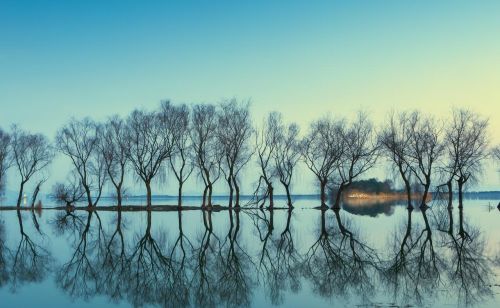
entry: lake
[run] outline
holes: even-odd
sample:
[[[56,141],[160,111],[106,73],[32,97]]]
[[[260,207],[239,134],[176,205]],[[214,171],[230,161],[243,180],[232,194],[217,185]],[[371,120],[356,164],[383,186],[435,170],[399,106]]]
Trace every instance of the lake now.
[[[319,202],[315,196],[297,198],[293,212],[283,208],[272,211],[254,209],[207,211],[93,211],[78,210],[71,212],[46,208],[39,210],[0,210],[0,287],[1,307],[129,307],[133,306],[170,307],[198,306],[203,307],[232,306],[266,307],[273,306],[299,307],[406,306],[462,306],[499,307],[500,296],[500,213],[496,206],[499,200],[466,200],[462,211],[456,206],[451,210],[437,201],[431,203],[429,209],[408,211],[403,204],[347,204],[339,211],[315,209]],[[194,197],[185,201],[185,205],[199,205]],[[277,203],[286,204],[279,197]]]

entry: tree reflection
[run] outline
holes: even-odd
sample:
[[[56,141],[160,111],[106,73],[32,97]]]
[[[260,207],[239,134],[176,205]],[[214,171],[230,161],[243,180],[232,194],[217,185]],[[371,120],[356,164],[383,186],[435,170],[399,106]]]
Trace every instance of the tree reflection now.
[[[216,235],[213,232],[212,215],[212,211],[203,210],[202,212],[205,229],[204,233],[200,236],[193,252],[193,257],[196,258],[196,263],[193,270],[192,285],[191,285],[193,293],[195,306],[206,307],[213,307],[217,304],[216,299],[213,295],[216,279],[215,273],[209,269],[214,268],[215,257],[218,251],[217,250],[220,242]]]
[[[477,303],[493,294],[489,286],[492,279],[492,270],[485,254],[485,241],[479,229],[464,222],[463,209],[459,207],[459,218],[458,233],[455,234],[453,223],[452,211],[448,211],[449,215],[449,227],[446,233],[444,231],[443,245],[450,253],[446,267],[446,271],[449,281],[450,287],[454,289],[458,295],[458,303],[468,305]]]
[[[12,259],[10,277],[11,288],[14,292],[21,284],[28,282],[41,282],[49,272],[52,264],[52,259],[49,251],[31,239],[29,235],[25,232],[21,211],[17,208],[17,215],[19,224],[20,238],[18,245],[12,252]]]
[[[101,222],[98,219],[96,234],[93,238],[93,233],[91,227],[93,216],[99,217],[95,211],[88,211],[86,216],[78,216],[69,212],[58,217],[55,222],[56,231],[65,232],[71,232],[75,243],[74,251],[71,255],[69,261],[62,265],[60,269],[56,274],[56,280],[58,285],[73,298],[81,298],[88,299],[98,292],[98,281],[101,269],[97,258],[102,255],[102,251],[105,244]]]
[[[407,209],[407,224],[402,226],[402,230],[395,233],[389,252],[390,256],[382,275],[383,281],[392,292],[394,300],[408,301],[412,297],[421,305],[423,300],[434,294],[441,282],[440,275],[443,263],[442,259],[436,253],[432,236],[433,235],[427,214],[427,210],[423,209],[421,212],[424,223],[423,229],[419,230],[412,226],[412,209]]]
[[[365,300],[374,292],[374,274],[377,269],[378,257],[375,251],[360,239],[356,231],[350,227],[349,221],[343,223],[339,211],[334,211],[337,224],[340,232],[336,232],[332,229],[327,229],[325,211],[321,210],[321,225],[320,234],[318,240],[311,246],[306,254],[303,266],[304,276],[313,282],[313,290],[318,294],[325,297],[332,297],[335,295],[346,296],[350,294],[356,294],[360,296]]]
[[[231,208],[228,212],[229,213],[230,227],[225,240],[221,245],[219,256],[216,261],[214,268],[218,276],[216,288],[219,296],[219,304],[223,303],[227,306],[233,307],[250,306],[253,282],[250,276],[252,260],[243,247],[238,242],[240,227],[240,210],[233,211]]]
[[[127,282],[129,281],[129,264],[127,256],[122,224],[122,209],[118,207],[116,221],[116,227],[109,239],[106,246],[106,250],[102,266],[101,277],[99,287],[100,292],[108,296],[112,301],[117,302],[123,298],[124,298],[128,288]]]

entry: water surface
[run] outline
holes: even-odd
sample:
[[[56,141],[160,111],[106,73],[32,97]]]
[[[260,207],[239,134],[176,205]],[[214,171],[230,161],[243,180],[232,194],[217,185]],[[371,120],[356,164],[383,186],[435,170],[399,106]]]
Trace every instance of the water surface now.
[[[366,306],[462,306],[497,307],[500,300],[500,212],[493,206],[494,200],[467,200],[462,211],[434,202],[427,211],[408,211],[405,206],[397,204],[347,205],[339,211],[313,209],[319,203],[315,197],[298,199],[295,210],[240,210],[164,212],[66,211],[45,209],[38,211],[0,210],[0,295],[3,307],[45,306],[58,307],[126,307],[137,306],[172,307],[195,306],[247,306],[256,307],[279,306],[297,307]]]

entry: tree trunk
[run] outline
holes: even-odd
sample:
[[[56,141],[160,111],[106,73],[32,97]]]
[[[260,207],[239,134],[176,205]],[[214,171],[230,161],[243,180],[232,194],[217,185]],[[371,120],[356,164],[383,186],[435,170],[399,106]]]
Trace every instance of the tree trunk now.
[[[235,207],[240,207],[240,189],[235,177],[233,177],[233,182],[235,189]]]
[[[290,209],[293,208],[291,197],[290,189],[289,188],[289,184],[287,184],[283,183],[284,186],[286,191],[287,199],[287,204]]]
[[[231,208],[233,204],[233,190],[232,179],[233,178],[229,177],[226,179],[229,187],[229,197],[228,206]]]
[[[91,194],[90,187],[86,184],[83,185],[87,196],[88,206],[89,208],[93,206],[93,204]]]
[[[207,193],[208,189],[208,185],[206,185],[203,192],[202,207],[203,208],[205,208],[206,204]]]
[[[462,208],[463,208],[463,184],[464,184],[462,180],[459,180],[458,182],[459,198],[459,206],[457,207]]]
[[[269,199],[269,207],[272,209],[274,205],[274,189],[271,183],[269,181],[267,185],[268,185]]]
[[[211,182],[208,186],[208,206],[212,207],[212,200],[213,186]]]
[[[453,199],[452,184],[452,180],[450,180],[447,182],[448,192],[448,208],[452,208],[453,207],[452,204]]]
[[[24,186],[25,182],[23,180],[20,185],[20,187],[17,203],[17,207],[20,207],[21,205],[23,194]]]
[[[406,192],[407,194],[407,200],[408,204],[407,208],[409,209],[413,209],[413,206],[411,200],[411,189],[409,181],[405,178],[403,178],[405,185]]]
[[[41,181],[36,187],[34,192],[33,195],[31,205],[32,209],[35,205],[36,199],[38,194],[40,190]]]
[[[122,204],[122,197],[121,188],[119,185],[117,188],[116,186],[117,200],[117,204],[118,208],[121,208]]]
[[[420,207],[423,208],[427,206],[427,204],[426,203],[429,190],[430,184],[428,181],[424,186],[424,191],[423,193]]]
[[[181,208],[182,204],[182,194],[183,182],[181,181],[179,181],[178,194],[178,207]]]
[[[321,203],[321,207],[326,207],[326,188],[327,180],[324,180],[324,179],[320,181],[320,193]]]
[[[150,181],[145,181],[145,183],[147,191],[147,208],[150,209],[152,204],[152,199],[151,192]]]
[[[344,183],[340,184],[336,197],[335,202],[333,208],[336,209],[340,209],[340,202],[343,190],[344,190]]]

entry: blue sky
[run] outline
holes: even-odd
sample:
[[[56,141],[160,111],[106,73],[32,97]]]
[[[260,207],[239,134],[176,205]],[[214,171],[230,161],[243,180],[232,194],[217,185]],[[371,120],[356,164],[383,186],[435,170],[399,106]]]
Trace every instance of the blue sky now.
[[[259,122],[264,114],[272,110],[282,110],[287,119],[296,121],[304,126],[312,119],[328,112],[348,116],[360,109],[369,110],[375,122],[380,124],[387,110],[417,108],[445,117],[452,106],[469,107],[491,117],[492,143],[500,142],[494,132],[499,130],[500,70],[500,1],[314,1],[73,1],[12,1],[0,0],[0,127],[6,128],[15,123],[33,131],[38,131],[53,137],[57,129],[71,117],[91,116],[100,120],[113,113],[125,115],[136,107],[155,108],[160,100],[169,98],[176,102],[213,102],[234,96],[243,99],[252,98],[254,119]],[[495,186],[499,179],[493,172],[484,185],[489,188]],[[62,164],[55,164],[55,174],[61,174]]]

